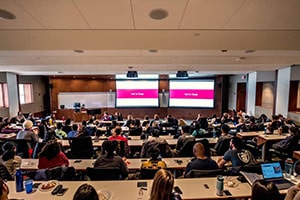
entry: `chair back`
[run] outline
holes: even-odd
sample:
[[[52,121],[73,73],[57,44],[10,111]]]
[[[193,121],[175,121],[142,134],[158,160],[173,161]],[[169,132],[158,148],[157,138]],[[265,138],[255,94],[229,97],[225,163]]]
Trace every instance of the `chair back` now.
[[[16,155],[18,155],[23,158],[30,158],[29,151],[29,146],[28,142],[30,141],[23,139],[9,139],[6,141],[11,141],[15,143],[16,145]]]
[[[224,173],[223,169],[206,170],[198,170],[192,169],[194,170],[190,170],[185,176],[185,178],[191,178],[208,177],[217,177],[217,175],[223,175]]]
[[[128,146],[125,141],[117,140],[116,140],[111,141],[115,144],[113,145],[116,145],[116,149],[115,150],[117,154],[121,157],[127,156],[128,154]]]
[[[159,169],[159,168],[154,169],[152,168],[141,168],[140,175],[142,180],[143,179],[153,179],[156,173]]]
[[[225,138],[222,143],[218,146],[218,149],[216,149],[216,154],[219,156],[223,156],[227,150],[228,150],[230,146],[230,142],[231,138]]]
[[[92,158],[94,154],[93,149],[93,145],[91,137],[87,136],[88,137],[84,137],[72,138],[69,140],[71,149],[71,154],[72,158],[77,159],[88,159]]]
[[[35,149],[34,147],[32,158],[34,159],[38,159],[38,156],[44,146],[45,146],[46,142],[38,142],[37,144],[36,142]]]
[[[108,168],[97,168],[87,167],[86,170],[86,174],[89,178],[91,180],[120,180],[121,178],[121,174],[120,169],[116,167]]]
[[[196,142],[195,140],[187,140],[183,145],[180,150],[180,156],[183,157],[192,157],[194,156],[193,151],[193,147]]]
[[[76,171],[74,167],[57,166],[57,167],[52,168],[48,169],[45,171],[47,179],[48,180],[59,180],[68,181],[72,181],[76,174]]]

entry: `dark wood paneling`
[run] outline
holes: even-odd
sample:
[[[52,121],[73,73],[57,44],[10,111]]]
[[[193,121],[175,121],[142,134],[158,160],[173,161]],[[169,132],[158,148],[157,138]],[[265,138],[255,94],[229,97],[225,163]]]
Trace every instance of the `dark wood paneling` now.
[[[116,88],[115,81],[111,76],[99,77],[93,77],[95,78],[85,76],[83,77],[79,76],[73,77],[64,76],[66,77],[50,77],[50,84],[52,84],[51,95],[51,99],[52,111],[56,111],[57,118],[61,118],[63,115],[66,118],[74,118],[73,114],[74,110],[60,110],[58,107],[58,92],[107,92],[111,90],[115,92]],[[207,116],[210,116],[214,114],[221,115],[222,101],[222,97],[221,93],[222,87],[218,87],[216,84],[215,91],[215,109],[205,109],[183,108],[101,108],[102,112],[107,111],[111,114],[117,111],[122,113],[122,114],[125,119],[128,114],[132,114],[134,117],[143,118],[147,114],[152,118],[154,114],[159,114],[161,118],[164,118],[168,113],[178,118],[191,119],[195,119],[198,113],[201,113]],[[159,90],[161,93],[163,89],[168,93],[169,87],[169,82],[166,75],[160,75]],[[222,86],[223,76],[218,76],[220,77],[216,77],[216,82]]]
[[[298,89],[298,81],[291,81],[290,84],[289,100],[289,102],[288,111],[297,111],[297,105]]]
[[[246,83],[238,83],[237,86],[237,96],[236,103],[237,101],[236,106],[236,111],[245,110],[246,106]]]
[[[263,86],[263,82],[257,82],[256,85],[256,100],[255,105],[258,106],[262,106],[262,100]]]

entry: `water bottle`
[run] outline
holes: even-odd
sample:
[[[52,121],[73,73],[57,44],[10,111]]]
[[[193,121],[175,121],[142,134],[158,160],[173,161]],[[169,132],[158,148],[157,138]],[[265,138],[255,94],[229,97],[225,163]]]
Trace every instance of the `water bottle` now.
[[[293,165],[293,160],[291,158],[287,158],[285,161],[285,176],[286,178],[290,178],[292,173]]]
[[[216,194],[219,196],[223,196],[224,182],[224,177],[222,175],[218,175],[217,177],[216,188]]]
[[[213,138],[216,138],[216,131],[214,127],[212,133],[213,131]]]
[[[20,169],[18,168],[17,168],[15,176],[16,190],[16,192],[20,192],[24,190],[23,181],[23,175]]]

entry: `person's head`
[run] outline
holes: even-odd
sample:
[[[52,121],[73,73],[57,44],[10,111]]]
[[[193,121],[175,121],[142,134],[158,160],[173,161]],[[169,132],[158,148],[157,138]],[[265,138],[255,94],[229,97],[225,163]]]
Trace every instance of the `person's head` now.
[[[67,126],[71,124],[71,119],[69,118],[67,118],[65,122],[66,127]]]
[[[228,134],[230,130],[230,127],[228,125],[224,124],[221,126],[221,129],[222,133]]]
[[[159,120],[159,115],[157,114],[154,115],[154,120]]]
[[[59,143],[55,140],[52,140],[48,141],[42,149],[40,153],[39,152],[39,157],[45,157],[49,160],[50,160],[58,155],[61,150],[61,147]]]
[[[277,115],[273,115],[272,117],[272,121],[278,121],[279,120],[279,116]]]
[[[267,182],[264,180],[257,180],[252,186],[252,195],[251,199],[254,200],[280,200],[282,199],[277,187],[276,186],[273,182]]]
[[[73,197],[73,200],[99,200],[98,194],[97,193],[94,187],[88,184],[84,184],[80,186],[75,193]]]
[[[157,160],[158,159],[160,154],[160,150],[156,147],[154,147],[150,149],[148,153],[150,157],[150,159],[155,160]]]
[[[140,118],[139,120],[138,118],[134,120],[136,121],[134,122],[135,126],[139,127],[141,124]]]
[[[1,177],[0,178],[0,200],[8,200],[9,189],[5,182],[3,181]]]
[[[266,128],[266,132],[265,130],[266,134],[273,134],[274,130],[275,129],[271,126],[267,126]]]
[[[16,149],[16,145],[12,142],[9,141],[9,142],[4,143],[2,147],[3,152],[2,156],[2,160],[5,161],[9,160],[14,158]]]
[[[150,198],[152,200],[163,200],[170,199],[173,188],[174,182],[174,178],[171,173],[170,171],[163,169],[159,169],[161,170],[157,171],[154,177],[151,191]]]
[[[193,152],[196,157],[200,156],[204,156],[205,154],[205,149],[203,144],[201,143],[196,143],[193,147]]]
[[[233,137],[230,142],[230,147],[233,149],[242,149],[243,145],[243,143],[241,139],[242,138],[237,137]]]
[[[291,135],[298,136],[299,135],[298,128],[294,126],[291,126],[289,129],[290,136]]]
[[[78,131],[78,125],[77,124],[73,124],[72,127],[73,132],[74,131]]]
[[[122,128],[119,126],[117,126],[114,130],[114,131],[117,136],[120,135],[121,135],[122,131]]]
[[[109,114],[106,110],[104,113],[104,116],[108,116]]]
[[[31,129],[33,125],[33,122],[30,120],[25,120],[23,124],[23,128],[27,130]]]
[[[102,145],[102,151],[106,153],[107,157],[108,158],[113,157],[115,148],[115,146],[112,141],[107,141],[109,140],[105,141],[104,141]]]
[[[181,129],[182,133],[190,133],[190,126],[182,126]]]
[[[152,136],[155,137],[159,137],[160,133],[160,130],[156,129],[153,129],[151,132]]]
[[[63,125],[63,124],[59,122],[58,124],[57,122],[57,129],[60,129],[58,130],[62,129]]]

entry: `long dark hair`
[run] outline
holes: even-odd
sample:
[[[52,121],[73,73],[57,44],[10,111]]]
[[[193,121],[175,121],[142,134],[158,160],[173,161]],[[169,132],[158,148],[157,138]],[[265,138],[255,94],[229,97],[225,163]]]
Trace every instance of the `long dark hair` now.
[[[47,142],[45,146],[44,146],[39,154],[39,157],[45,157],[49,160],[50,160],[58,155],[61,150],[61,146],[60,145],[57,141],[53,140],[51,140]]]

